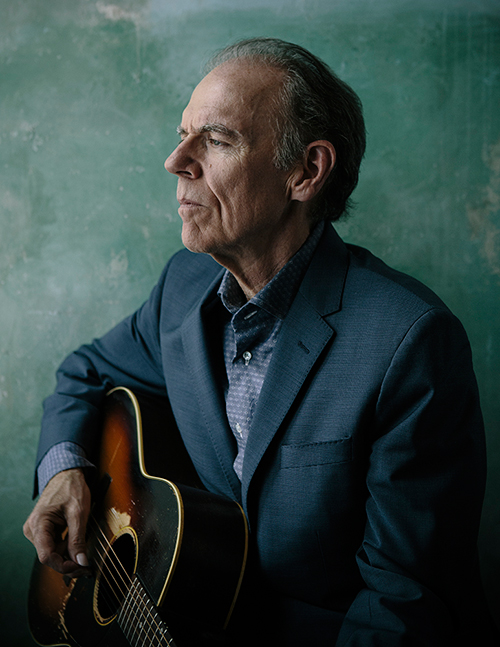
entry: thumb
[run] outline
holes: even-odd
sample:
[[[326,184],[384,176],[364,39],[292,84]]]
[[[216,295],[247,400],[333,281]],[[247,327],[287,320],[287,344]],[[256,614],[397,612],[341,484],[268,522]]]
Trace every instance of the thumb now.
[[[73,524],[69,523],[68,526],[67,547],[69,556],[72,561],[83,567],[88,567],[89,563],[87,555],[87,551],[85,539],[85,524],[82,523],[78,524]]]
[[[75,563],[83,567],[88,567],[89,563],[87,555],[87,550],[85,538],[87,521],[89,510],[85,504],[77,505],[71,514],[67,515],[68,530],[67,541],[67,548],[70,559]]]

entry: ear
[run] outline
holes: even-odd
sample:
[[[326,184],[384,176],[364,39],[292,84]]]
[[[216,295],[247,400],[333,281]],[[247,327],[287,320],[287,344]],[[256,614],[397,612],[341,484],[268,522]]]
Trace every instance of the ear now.
[[[308,202],[318,195],[326,180],[333,170],[336,160],[336,152],[334,147],[329,141],[323,140],[319,140],[311,143],[306,148],[302,161],[297,164],[289,179],[290,199],[302,202]]]

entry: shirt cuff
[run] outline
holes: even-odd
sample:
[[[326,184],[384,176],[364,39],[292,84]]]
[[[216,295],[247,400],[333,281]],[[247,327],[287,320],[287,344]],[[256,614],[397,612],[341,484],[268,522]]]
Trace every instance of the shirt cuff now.
[[[75,443],[67,442],[61,442],[53,446],[45,455],[41,461],[37,469],[38,485],[39,492],[42,492],[50,479],[58,473],[62,471],[74,468],[96,468],[86,457],[85,452],[82,447]]]

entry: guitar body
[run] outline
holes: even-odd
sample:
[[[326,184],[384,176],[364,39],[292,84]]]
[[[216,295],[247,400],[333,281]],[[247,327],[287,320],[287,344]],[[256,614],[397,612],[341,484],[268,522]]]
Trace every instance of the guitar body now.
[[[28,603],[29,624],[34,639],[41,645],[97,646],[142,645],[169,645],[173,647],[188,647],[208,644],[227,624],[240,587],[246,558],[248,537],[245,517],[239,505],[202,489],[175,427],[171,412],[158,413],[121,386],[108,395],[105,410],[99,464],[98,485],[94,494],[93,512],[89,520],[87,546],[94,577],[69,579],[36,561],[32,574]],[[148,460],[144,455],[143,425],[155,428],[155,439],[162,441]],[[165,465],[177,482],[147,474],[146,465],[155,464],[155,472]]]

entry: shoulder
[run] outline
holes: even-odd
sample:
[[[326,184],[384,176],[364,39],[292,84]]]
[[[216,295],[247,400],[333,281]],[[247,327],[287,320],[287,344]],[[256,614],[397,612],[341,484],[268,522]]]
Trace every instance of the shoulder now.
[[[466,332],[459,320],[435,292],[418,280],[389,266],[366,249],[349,245],[351,259],[349,276],[345,294],[344,305],[351,326],[360,331],[364,330],[376,352],[382,354],[387,351],[389,356],[399,353],[408,353],[415,363],[420,356],[428,364],[451,367],[458,356],[470,363],[470,347]]]
[[[426,330],[427,334],[450,335],[460,344],[467,343],[465,332],[460,322],[436,293],[417,279],[391,267],[364,247],[341,243],[345,260],[345,271],[339,308],[327,318],[339,335],[343,334],[348,338],[357,337],[362,348],[367,344],[381,349],[387,347],[395,350],[411,330]],[[322,282],[324,287],[336,282],[333,277]],[[333,244],[337,246],[330,252],[338,253],[339,239]]]
[[[402,302],[407,305],[413,304],[417,307],[425,309],[434,308],[448,310],[447,306],[434,291],[417,279],[388,265],[365,248],[347,243],[350,256],[349,277],[359,287],[365,287],[362,291],[370,294],[375,301],[379,298]]]
[[[341,239],[333,227],[327,227],[315,253],[302,287],[305,296],[322,315],[340,314],[359,321],[368,318],[386,320],[391,318],[411,320],[430,310],[438,310],[451,314],[444,302],[429,288],[418,280],[389,266],[382,260],[363,247],[346,243]]]
[[[458,320],[443,301],[434,291],[417,279],[388,265],[369,251],[359,246],[347,245],[349,252],[349,269],[347,275],[342,308],[354,313],[367,323],[377,326],[386,326],[389,333],[396,328],[403,330],[410,327],[423,317],[460,327]]]

